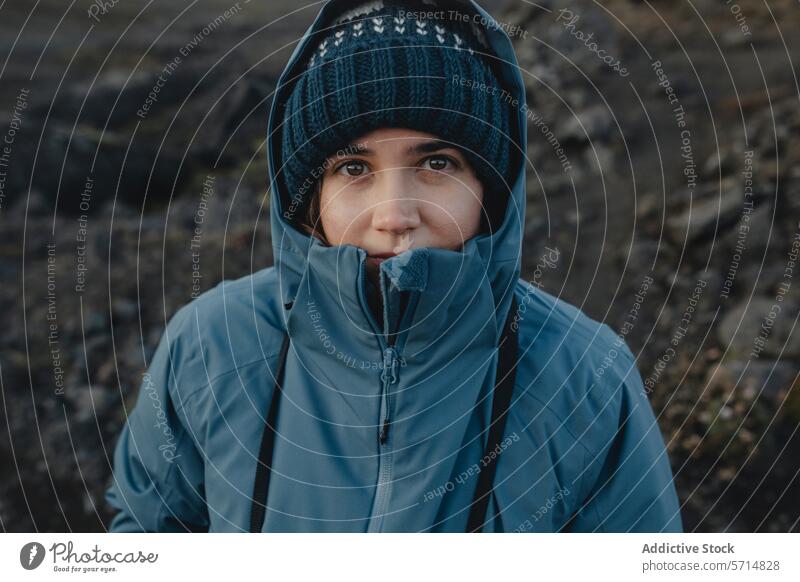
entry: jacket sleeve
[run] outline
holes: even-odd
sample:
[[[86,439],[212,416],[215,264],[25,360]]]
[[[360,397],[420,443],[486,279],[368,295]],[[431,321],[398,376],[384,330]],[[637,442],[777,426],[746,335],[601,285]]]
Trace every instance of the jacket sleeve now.
[[[105,498],[113,508],[119,510],[110,524],[110,532],[168,532],[205,531],[208,527],[208,515],[204,497],[203,475],[204,463],[187,428],[183,408],[186,402],[174,402],[175,371],[181,356],[177,314],[171,321],[156,350],[148,370],[143,376],[136,404],[121,433],[114,452],[114,469]]]
[[[608,407],[614,425],[603,431],[598,447],[600,451],[593,454],[587,451],[587,466],[584,477],[590,485],[583,490],[584,498],[568,529],[575,532],[683,532],[678,499],[666,448],[633,356],[625,343],[621,342],[618,348],[619,372],[609,379],[608,397],[614,405]]]

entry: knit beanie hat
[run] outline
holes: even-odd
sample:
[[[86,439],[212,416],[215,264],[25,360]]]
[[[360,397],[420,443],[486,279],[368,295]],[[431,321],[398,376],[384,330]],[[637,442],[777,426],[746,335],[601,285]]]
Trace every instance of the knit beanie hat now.
[[[284,185],[292,198],[288,218],[296,223],[304,216],[327,159],[369,132],[384,127],[404,128],[433,134],[459,148],[474,170],[484,189],[484,203],[493,229],[498,228],[502,220],[511,183],[510,108],[493,70],[498,65],[493,58],[483,55],[492,53],[482,31],[464,11],[433,9],[431,3],[418,0],[377,0],[360,4],[344,13],[328,28],[320,31],[310,45],[313,49],[286,102],[280,156]]]

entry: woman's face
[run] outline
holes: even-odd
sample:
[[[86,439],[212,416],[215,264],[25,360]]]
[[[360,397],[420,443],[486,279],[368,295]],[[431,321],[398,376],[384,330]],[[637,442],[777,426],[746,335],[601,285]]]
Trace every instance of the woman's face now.
[[[466,159],[458,149],[430,134],[401,128],[382,128],[364,135],[348,148],[343,148],[347,155],[338,154],[329,158],[325,172],[321,178],[320,197],[320,220],[327,242],[333,246],[349,244],[365,249],[376,266],[383,259],[413,247],[434,247],[458,251],[466,241],[479,233],[481,223],[483,188]]]

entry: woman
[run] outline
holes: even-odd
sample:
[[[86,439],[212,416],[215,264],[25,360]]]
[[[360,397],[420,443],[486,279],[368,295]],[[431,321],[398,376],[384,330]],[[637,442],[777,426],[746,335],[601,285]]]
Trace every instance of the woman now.
[[[327,2],[292,56],[278,84],[269,121],[268,148],[272,193],[270,208],[275,266],[213,289],[179,311],[171,321],[150,366],[139,401],[116,447],[114,483],[107,498],[119,510],[112,531],[681,531],[679,510],[666,451],[630,351],[611,329],[519,278],[525,199],[525,93],[510,38],[476,2]]]

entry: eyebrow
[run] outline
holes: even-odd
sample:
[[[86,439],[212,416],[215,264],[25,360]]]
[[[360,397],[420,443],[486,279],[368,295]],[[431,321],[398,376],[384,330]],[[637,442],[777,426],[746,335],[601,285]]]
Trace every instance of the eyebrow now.
[[[441,140],[430,140],[418,143],[407,148],[405,153],[409,155],[417,155],[436,152],[446,149],[453,149],[461,153],[462,149],[457,146]],[[353,154],[371,156],[376,153],[372,149],[359,147],[359,144],[353,143],[343,148],[348,151],[352,149]]]

